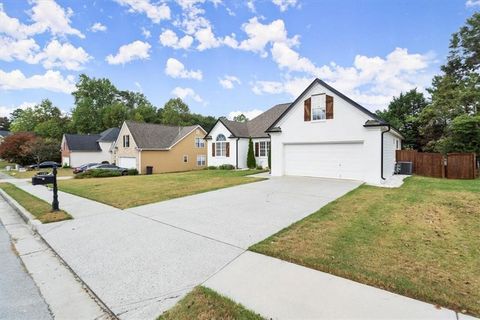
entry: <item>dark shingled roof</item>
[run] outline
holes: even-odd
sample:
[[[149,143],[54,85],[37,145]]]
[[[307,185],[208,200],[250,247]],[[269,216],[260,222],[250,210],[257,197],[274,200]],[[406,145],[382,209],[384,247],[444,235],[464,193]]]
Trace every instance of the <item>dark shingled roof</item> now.
[[[101,151],[98,142],[97,142],[102,135],[96,134],[92,135],[72,134],[65,134],[66,142],[70,151]]]
[[[268,134],[265,132],[290,105],[290,103],[284,103],[282,104],[278,104],[259,115],[253,119],[246,122],[238,122],[229,120],[225,118],[220,118],[219,121],[223,123],[232,134],[234,137],[249,138],[249,137],[256,138],[269,138]]]
[[[110,128],[100,133],[100,137],[98,141],[99,142],[111,142],[116,141],[119,134],[120,130],[119,128]]]
[[[125,121],[126,124],[138,148],[143,149],[167,149],[183,138],[197,127],[202,128],[198,125],[190,126],[171,126],[156,124],[135,122],[133,121]]]

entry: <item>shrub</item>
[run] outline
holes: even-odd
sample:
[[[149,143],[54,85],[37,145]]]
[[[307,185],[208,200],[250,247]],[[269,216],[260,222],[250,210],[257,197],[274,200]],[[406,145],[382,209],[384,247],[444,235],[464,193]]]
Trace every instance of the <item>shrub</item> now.
[[[138,175],[139,173],[137,169],[128,169],[127,174],[130,175]]]
[[[235,166],[234,166],[230,164],[223,164],[219,166],[218,169],[223,170],[231,170],[235,169]]]
[[[261,165],[257,165],[256,168],[258,170],[263,170],[264,169]]]
[[[122,176],[121,172],[117,171],[108,170],[100,169],[92,169],[94,170],[89,170],[85,172],[80,173],[75,176],[76,179],[92,178],[111,177]]]
[[[210,170],[214,170],[218,169],[218,167],[214,166],[209,166],[205,169]]]
[[[62,167],[66,169],[71,168],[67,163],[64,163]]]
[[[248,148],[247,157],[247,167],[251,169],[255,168],[256,166],[256,162],[254,153],[253,146],[252,138],[249,138]]]

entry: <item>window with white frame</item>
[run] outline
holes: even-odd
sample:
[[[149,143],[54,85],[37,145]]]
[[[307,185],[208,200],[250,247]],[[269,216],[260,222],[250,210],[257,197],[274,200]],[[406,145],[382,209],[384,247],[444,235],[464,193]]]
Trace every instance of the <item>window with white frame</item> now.
[[[206,155],[197,155],[197,166],[205,166],[206,164]]]
[[[267,154],[267,145],[266,141],[260,141],[259,144],[259,156],[261,157],[265,157]]]
[[[216,156],[219,157],[226,156],[226,138],[223,134],[219,134],[216,139],[215,148],[216,148],[215,153]]]
[[[196,137],[195,140],[195,144],[196,148],[203,148],[205,147],[205,143],[203,138],[200,138]]]
[[[124,148],[128,148],[130,146],[129,141],[129,135],[124,135],[123,138],[123,146]]]
[[[325,94],[319,94],[317,95],[312,95],[311,102],[311,111],[312,109],[311,115],[311,119],[312,121],[319,120],[325,120],[326,118],[326,98]]]

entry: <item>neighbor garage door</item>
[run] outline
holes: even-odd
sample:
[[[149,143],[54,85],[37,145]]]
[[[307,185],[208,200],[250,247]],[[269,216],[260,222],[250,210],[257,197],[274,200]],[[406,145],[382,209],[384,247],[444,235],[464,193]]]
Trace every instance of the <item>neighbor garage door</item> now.
[[[117,165],[120,167],[129,169],[136,168],[136,158],[134,157],[119,157],[118,161],[119,160]]]
[[[285,175],[291,175],[319,177],[364,180],[363,170],[365,170],[362,158],[363,143],[357,142],[355,143],[326,143],[304,144],[286,144],[284,147],[284,155]]]

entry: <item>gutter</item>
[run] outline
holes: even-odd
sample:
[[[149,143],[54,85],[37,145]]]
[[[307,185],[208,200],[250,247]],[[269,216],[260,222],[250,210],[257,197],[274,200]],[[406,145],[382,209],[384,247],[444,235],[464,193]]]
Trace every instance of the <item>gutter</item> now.
[[[387,130],[381,132],[381,178],[382,180],[386,180],[386,178],[384,176],[384,165],[383,167],[384,161],[384,134],[390,131],[391,129],[391,127],[388,123],[387,126]]]

